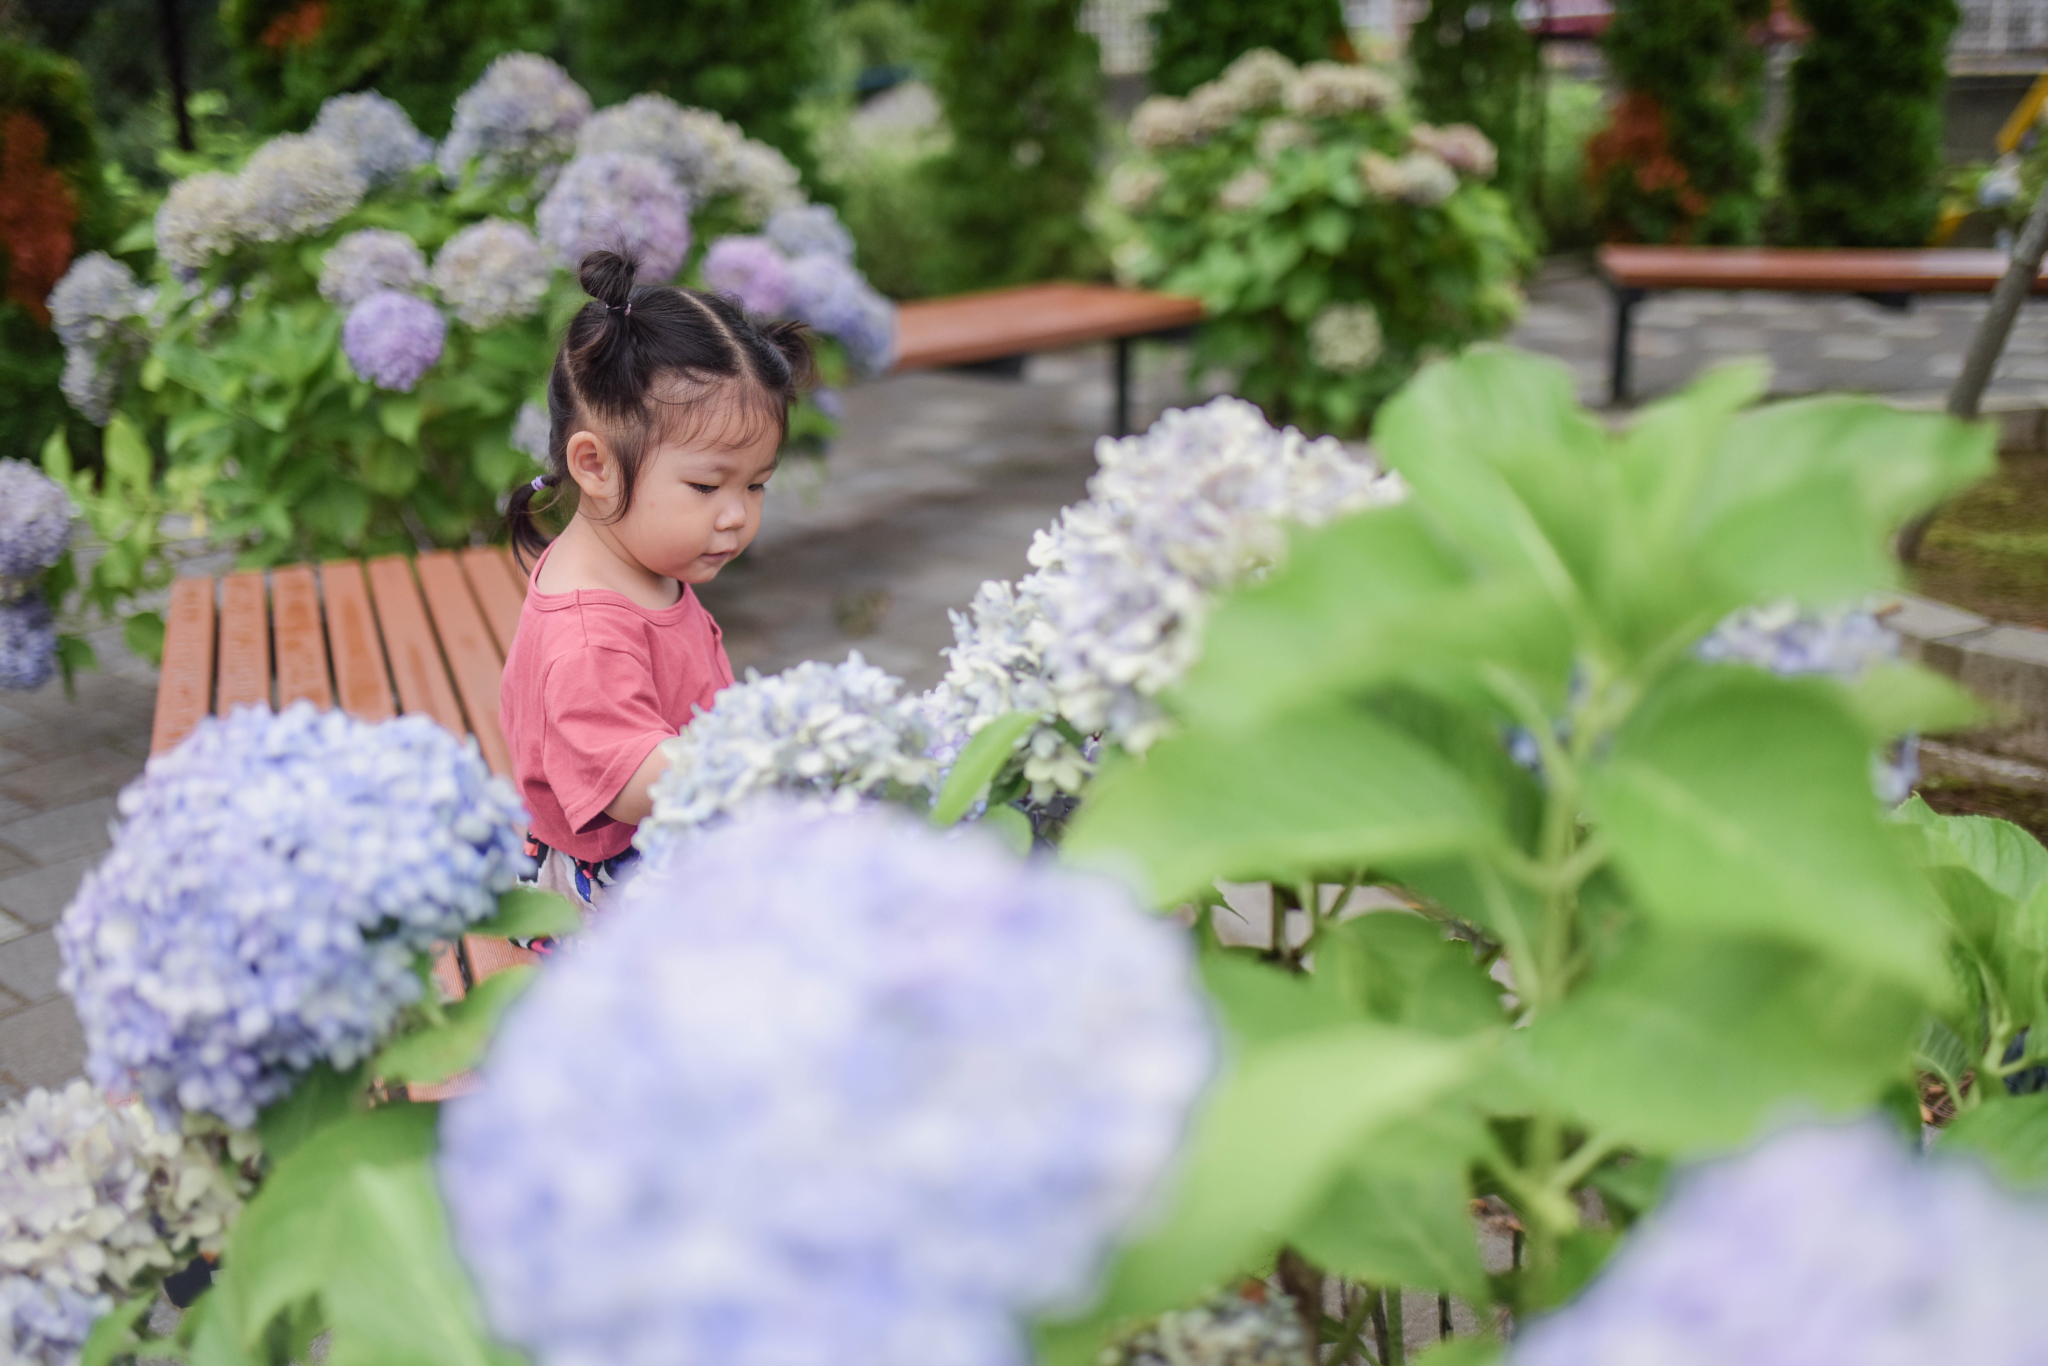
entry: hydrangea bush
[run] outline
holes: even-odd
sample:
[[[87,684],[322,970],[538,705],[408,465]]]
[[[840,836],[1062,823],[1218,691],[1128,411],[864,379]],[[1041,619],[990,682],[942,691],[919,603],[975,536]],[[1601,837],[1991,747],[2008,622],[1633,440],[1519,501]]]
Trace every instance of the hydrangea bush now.
[[[416,957],[494,913],[497,895],[530,869],[516,829],[523,816],[506,783],[490,775],[474,752],[424,716],[374,726],[302,703],[280,714],[247,708],[201,727],[121,794],[115,848],[85,879],[57,928],[64,974],[86,1036],[88,1073],[103,1087],[139,1094],[167,1117],[204,1112],[245,1127],[318,1062],[346,1072],[368,1056],[423,993]]]
[[[76,511],[63,487],[34,466],[17,460],[0,460],[0,689],[29,690],[43,685],[59,667],[59,639],[48,597],[54,567],[66,565]]]
[[[757,810],[682,847],[628,884],[622,903],[512,1016],[484,1067],[482,1089],[448,1107],[439,1169],[454,1228],[494,1327],[545,1366],[584,1361],[919,1362],[942,1366],[1024,1366],[1023,1317],[1088,1297],[1106,1245],[1138,1214],[1168,1166],[1215,1051],[1184,935],[1142,913],[1120,887],[1041,864],[1023,867],[985,835],[941,836],[900,813],[821,814],[784,807]]]
[[[1509,200],[1488,183],[1497,165],[1493,147],[1471,127],[1436,128],[1413,119],[1395,79],[1375,67],[1320,61],[1300,65],[1259,48],[1183,98],[1156,95],[1136,108],[1129,129],[1135,156],[1112,172],[1108,195],[1122,217],[1115,260],[1125,280],[1202,298],[1210,313],[1191,362],[1196,373],[1221,367],[1237,376],[1234,392],[1311,431],[1361,430],[1379,403],[1426,359],[1504,332],[1521,310],[1518,277],[1532,262]]]
[[[250,1185],[253,1145],[247,1137],[205,1132],[187,1134],[164,1126],[137,1100],[110,1101],[82,1079],[54,1092],[38,1088],[0,1108],[0,1356],[27,1366],[72,1366],[94,1324],[118,1302],[147,1297],[161,1278],[197,1254],[217,1255]]]
[[[572,267],[589,248],[623,242],[641,252],[644,283],[696,280],[702,242],[772,228],[790,252],[796,309],[833,350],[850,351],[865,375],[890,364],[894,309],[865,285],[831,210],[810,205],[788,160],[714,115],[648,93],[603,111],[548,58],[518,52],[498,58],[456,102],[451,130],[437,148],[393,102],[371,92],[332,97],[307,129],[262,143],[239,168],[202,171],[173,184],[152,221],[120,244],[125,258],[155,257],[143,280],[121,259],[90,252],[59,282],[49,301],[67,353],[64,388],[74,407],[99,425],[127,420],[146,445],[154,510],[126,490],[97,489],[153,526],[165,508],[197,515],[204,531],[254,564],[462,544],[495,526],[503,494],[536,471],[530,449],[512,440],[516,414],[540,392],[560,328],[583,300]],[[118,605],[160,578],[160,547],[151,541],[99,574],[96,595]],[[807,402],[792,423],[795,443],[817,448],[833,424]],[[133,641],[147,652],[159,628],[151,617]]]

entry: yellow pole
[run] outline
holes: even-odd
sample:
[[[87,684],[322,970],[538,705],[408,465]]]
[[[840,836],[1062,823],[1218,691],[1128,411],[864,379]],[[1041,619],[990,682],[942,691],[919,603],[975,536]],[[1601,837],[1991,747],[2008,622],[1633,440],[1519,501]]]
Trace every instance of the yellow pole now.
[[[2044,71],[2037,79],[2001,129],[1996,144],[2001,154],[2012,152],[2029,129],[2034,126],[2041,113],[2044,104],[2048,104],[2048,71]]]

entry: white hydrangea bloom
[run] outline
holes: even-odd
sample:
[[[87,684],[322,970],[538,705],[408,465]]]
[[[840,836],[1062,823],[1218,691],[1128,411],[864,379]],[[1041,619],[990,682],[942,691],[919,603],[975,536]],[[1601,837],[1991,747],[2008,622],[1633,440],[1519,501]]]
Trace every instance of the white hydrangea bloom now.
[[[1292,61],[1269,48],[1257,48],[1242,54],[1229,65],[1214,83],[1228,90],[1234,103],[1244,112],[1280,105],[1298,78],[1299,70]]]
[[[1141,102],[1132,116],[1130,134],[1134,143],[1142,150],[1154,151],[1194,142],[1200,138],[1199,125],[1191,114],[1185,101],[1169,96],[1152,96]]]
[[[1318,60],[1302,67],[1285,95],[1284,103],[1290,112],[1307,117],[1340,115],[1363,110],[1382,111],[1391,107],[1399,96],[1399,87],[1391,77],[1369,67]]]
[[[1108,193],[1113,203],[1128,212],[1141,212],[1151,204],[1167,183],[1167,175],[1163,168],[1151,162],[1127,162],[1116,166],[1108,180]]]
[[[324,101],[307,135],[332,142],[348,153],[365,179],[373,186],[396,181],[432,159],[435,143],[416,128],[400,105],[375,91],[337,95]]]
[[[1411,130],[1410,141],[1414,148],[1435,155],[1458,172],[1481,180],[1491,178],[1498,168],[1498,154],[1494,144],[1476,127],[1470,124],[1456,124],[1442,127],[1420,124]]]
[[[367,228],[348,233],[327,250],[318,286],[322,297],[341,308],[348,308],[382,288],[416,293],[426,285],[428,276],[426,257],[410,236],[390,229]]]
[[[752,139],[745,139],[735,148],[726,189],[736,197],[741,218],[751,227],[762,224],[779,209],[797,206],[804,202],[800,174],[781,152],[768,144]]]
[[[1267,120],[1259,129],[1256,142],[1256,150],[1259,160],[1269,162],[1275,160],[1287,150],[1314,146],[1314,131],[1308,124],[1297,118],[1283,117]]]
[[[73,1362],[84,1334],[66,1342],[67,1332],[87,1327],[142,1278],[169,1272],[197,1253],[218,1253],[248,1189],[233,1167],[223,1163],[229,1143],[221,1131],[185,1133],[163,1127],[139,1101],[111,1102],[82,1079],[56,1092],[39,1088],[0,1109],[0,1361]],[[237,1138],[232,1154],[239,1159],[253,1154],[251,1141]]]
[[[1272,178],[1263,168],[1251,166],[1241,170],[1220,188],[1216,197],[1217,207],[1229,212],[1248,211],[1258,206],[1272,188]]]
[[[500,218],[488,218],[466,227],[447,240],[436,255],[431,272],[432,284],[452,313],[467,326],[481,330],[508,320],[530,316],[539,308],[555,269],[542,245],[525,226]]]
[[[1321,368],[1340,374],[1360,373],[1370,368],[1384,353],[1384,336],[1377,311],[1369,303],[1339,303],[1326,306],[1311,323],[1308,333],[1312,361]]]
[[[233,250],[243,239],[243,189],[236,176],[210,171],[189,176],[172,186],[155,217],[154,234],[158,252],[175,268],[189,274],[202,270],[214,257]]]
[[[1440,157],[1428,151],[1413,151],[1397,159],[1369,150],[1359,156],[1359,171],[1362,182],[1371,193],[1420,207],[1431,207],[1449,198],[1457,189],[1457,173]]]
[[[769,677],[750,670],[744,681],[720,691],[710,712],[700,712],[678,737],[663,745],[671,766],[652,787],[653,809],[635,842],[653,851],[681,834],[723,821],[758,796],[772,791],[840,809],[893,788],[930,788],[936,768],[926,754],[927,740],[916,710],[900,697],[901,681],[867,663],[854,651],[838,666],[811,660]]]
[[[1077,792],[1093,769],[1087,758],[1055,723],[1059,704],[1044,671],[1040,645],[1042,616],[1035,593],[1035,575],[1017,586],[1005,581],[984,581],[966,611],[950,611],[956,644],[944,650],[950,665],[942,681],[914,704],[932,739],[930,753],[942,771],[949,771],[968,741],[992,720],[1016,711],[1038,712],[1044,719],[1019,743],[1033,800],[1042,804],[1060,792]]]
[[[237,178],[240,188],[240,234],[248,240],[260,242],[286,241],[323,229],[357,207],[369,185],[350,151],[324,139],[286,133],[268,141],[251,156]]]

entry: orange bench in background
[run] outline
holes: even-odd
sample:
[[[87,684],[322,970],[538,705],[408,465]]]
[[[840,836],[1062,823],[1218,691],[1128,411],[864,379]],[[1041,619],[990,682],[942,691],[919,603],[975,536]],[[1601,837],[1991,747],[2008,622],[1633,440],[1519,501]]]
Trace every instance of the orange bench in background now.
[[[1885,307],[1902,310],[1921,294],[1992,294],[2008,266],[2007,254],[1994,250],[1838,248],[1766,248],[1604,245],[1597,252],[1598,271],[1613,297],[1614,307],[1610,377],[1610,401],[1617,406],[1629,402],[1634,310],[1652,291],[1687,290],[1859,294]],[[2048,293],[2048,274],[2035,281],[2034,294]]]
[[[1132,341],[1177,333],[1202,321],[1206,312],[1198,299],[1101,284],[1054,282],[900,304],[898,308],[898,357],[893,372],[1017,362],[1031,354],[1102,341],[1114,342],[1112,436],[1128,435],[1130,423],[1130,349]]]
[[[497,720],[500,673],[522,606],[526,581],[506,550],[490,547],[359,561],[347,560],[173,581],[150,752],[163,753],[190,734],[202,717],[250,704],[283,708],[303,699],[322,709],[335,706],[366,722],[384,721],[400,713],[428,715],[457,735],[473,735],[489,768],[509,778],[509,757]],[[537,957],[504,941],[470,936],[436,960],[435,973],[446,996],[459,999],[476,980]]]

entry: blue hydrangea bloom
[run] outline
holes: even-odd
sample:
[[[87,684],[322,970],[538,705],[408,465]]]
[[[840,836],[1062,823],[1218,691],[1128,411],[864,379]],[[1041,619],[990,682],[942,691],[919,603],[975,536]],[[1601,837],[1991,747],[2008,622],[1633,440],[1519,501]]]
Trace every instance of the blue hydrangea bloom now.
[[[349,312],[342,330],[342,347],[357,376],[384,389],[408,393],[441,356],[445,344],[446,318],[434,305],[411,293],[382,288],[362,298]]]
[[[123,791],[114,849],[85,879],[58,927],[63,987],[72,994],[87,1042],[87,1073],[103,1088],[137,1093],[161,1112],[210,1112],[239,1127],[251,1123],[259,1109],[289,1093],[297,1075],[323,1059],[345,1069],[369,1054],[422,989],[414,956],[493,913],[495,895],[531,869],[515,827],[524,817],[508,784],[490,774],[472,747],[420,715],[372,725],[302,703],[278,715],[257,707],[209,720]]]
[[[351,157],[360,173],[371,186],[392,182],[432,159],[434,142],[418,130],[400,105],[375,91],[332,96],[323,102],[307,136],[337,145]]]
[[[454,1232],[496,1331],[546,1366],[604,1362],[627,1366],[1025,1366],[1019,1317],[1086,1296],[1103,1253],[1152,1195],[1214,1062],[1215,1044],[1184,932],[1141,910],[1119,886],[1041,862],[1020,863],[982,833],[943,835],[895,809],[834,816],[761,808],[645,867],[575,953],[553,965],[506,1021],[476,1092],[445,1106],[439,1174]]]
[[[663,284],[673,279],[689,255],[691,198],[664,164],[641,153],[605,152],[578,156],[565,169],[539,205],[535,219],[537,235],[564,263],[573,267],[590,251],[622,244],[639,254],[641,282]]]
[[[591,113],[591,99],[557,63],[533,53],[509,53],[494,60],[475,84],[457,98],[450,133],[439,149],[438,164],[448,181],[459,181],[474,162],[477,178],[486,182],[510,176],[545,175],[573,152],[578,131]]]
[[[807,204],[789,206],[777,210],[768,217],[764,231],[768,239],[789,256],[796,257],[817,253],[834,256],[849,262],[853,259],[855,246],[852,236],[829,205]]]
[[[35,466],[24,461],[0,460],[0,597],[6,596],[5,582],[25,580],[54,564],[69,544],[75,509],[66,490]]]
[[[0,689],[32,690],[41,686],[53,676],[56,668],[57,639],[53,615],[47,603],[37,594],[27,594],[9,601],[0,601]]]
[[[91,251],[76,257],[46,299],[53,329],[65,347],[102,347],[110,341],[143,309],[147,297],[130,267],[102,251]]]
[[[1726,617],[1695,649],[1699,657],[1708,661],[1747,663],[1786,676],[1822,673],[1852,679],[1872,666],[1898,658],[1900,638],[1877,617],[1863,608],[1845,608],[1826,611],[1804,611],[1791,601],[1742,609]]]
[[[813,253],[796,258],[789,267],[791,309],[800,320],[845,344],[854,366],[866,376],[880,375],[894,362],[896,317],[893,305],[876,293],[849,262],[828,253]]]
[[[789,263],[780,250],[766,238],[755,235],[736,235],[719,238],[708,249],[701,268],[708,288],[734,297],[748,313],[764,318],[780,317],[790,305]]]
[[[1525,1327],[1509,1357],[1510,1366],[1887,1366],[1915,1362],[1966,1362],[1973,1366],[2033,1366],[2043,1360],[2039,1296],[2048,1279],[2048,1202],[2015,1199],[1971,1161],[1915,1155],[1886,1125],[1874,1120],[1857,1126],[1790,1130],[1739,1156],[1684,1177],[1667,1203],[1636,1228],[1598,1280],[1573,1305]]]
[[[95,1322],[114,1307],[109,1295],[50,1285],[26,1275],[0,1275],[0,1360],[21,1366],[76,1366],[82,1348]]]

